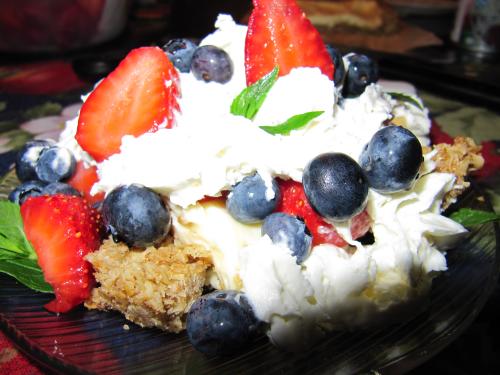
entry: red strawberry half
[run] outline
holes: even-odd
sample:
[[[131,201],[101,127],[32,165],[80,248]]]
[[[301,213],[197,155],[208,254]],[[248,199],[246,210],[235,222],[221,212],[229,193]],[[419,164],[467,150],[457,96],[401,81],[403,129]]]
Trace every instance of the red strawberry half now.
[[[335,245],[339,247],[346,247],[348,244],[339,234],[332,225],[328,223],[312,208],[307,200],[302,184],[292,180],[279,180],[281,198],[276,211],[282,212],[297,216],[303,219],[313,238],[313,245],[327,243]],[[371,222],[368,214],[364,211],[352,219],[351,226],[351,234],[354,239],[358,238],[367,233],[370,228]]]
[[[97,213],[87,205],[86,201],[80,197],[60,195],[42,196],[28,198],[21,207],[21,213],[27,238],[33,246],[38,256],[38,262],[43,272],[45,280],[53,287],[56,299],[45,305],[48,310],[54,312],[66,312],[81,303],[88,298],[95,282],[92,273],[91,265],[84,259],[85,255],[97,249],[100,244],[99,225],[100,219]]]
[[[333,62],[317,30],[306,17],[304,13],[297,4],[295,0],[253,0],[254,8],[249,18],[245,49],[245,64],[247,85],[251,85],[278,66],[280,75],[287,75],[291,69],[299,67],[317,67],[332,80],[334,69]]]
[[[177,72],[165,53],[159,47],[143,47],[132,50],[118,66],[115,70],[104,79],[89,96],[83,105],[80,113],[76,138],[81,147],[99,162],[118,152],[124,135],[138,136],[148,132],[156,132],[160,126],[171,127],[173,123],[174,110],[178,109],[177,99],[179,92]]]

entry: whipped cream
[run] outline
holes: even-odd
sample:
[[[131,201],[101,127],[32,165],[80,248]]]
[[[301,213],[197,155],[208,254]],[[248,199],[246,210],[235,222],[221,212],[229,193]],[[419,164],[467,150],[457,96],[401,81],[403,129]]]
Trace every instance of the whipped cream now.
[[[351,238],[349,221],[334,224],[350,246],[348,250],[328,244],[315,246],[307,259],[299,266],[286,244],[273,244],[267,235],[262,237],[259,224],[247,225],[236,222],[219,201],[198,202],[204,196],[217,196],[256,170],[268,183],[274,176],[301,181],[305,165],[317,155],[326,152],[343,152],[357,160],[364,146],[386,122],[398,118],[427,145],[430,124],[427,111],[392,99],[378,84],[370,84],[359,97],[337,101],[337,87],[316,68],[297,68],[277,80],[253,121],[229,113],[232,100],[245,88],[244,51],[246,27],[237,24],[228,16],[220,15],[216,24],[217,30],[201,42],[225,49],[234,61],[234,77],[226,84],[200,82],[188,73],[180,73],[181,97],[175,127],[135,137],[123,136],[120,152],[97,164],[99,179],[92,192],[108,192],[121,184],[140,183],[168,196],[173,218],[174,240],[178,243],[196,243],[212,251],[214,270],[209,282],[216,288],[244,290],[253,305],[258,318],[268,323],[268,336],[278,345],[294,349],[310,342],[331,330],[367,325],[398,306],[415,300],[426,293],[436,272],[447,270],[444,250],[465,232],[464,227],[439,214],[442,197],[454,184],[454,175],[435,172],[430,153],[426,155],[418,180],[411,190],[389,195],[380,194],[370,190],[367,209],[373,223],[374,243],[366,246]],[[276,125],[295,115],[310,111],[324,111],[321,115],[302,128],[286,136],[269,134],[261,129],[260,125]],[[75,120],[68,123],[60,142],[77,151],[74,139]],[[80,152],[77,157],[87,160],[88,155]]]
[[[436,272],[446,270],[446,261],[444,252],[435,248],[438,243],[442,250],[451,245],[465,233],[465,229],[454,221],[439,214],[439,203],[444,193],[449,190],[454,180],[454,175],[433,172],[421,177],[411,191],[389,196],[370,191],[368,211],[373,221],[372,228],[375,240],[372,245],[363,245],[351,238],[348,223],[338,224],[337,229],[356,250],[350,251],[328,244],[317,245],[301,266],[297,264],[289,249],[282,244],[273,244],[267,236],[261,236],[258,226],[247,227],[234,220],[220,204],[198,204],[176,213],[176,239],[179,243],[194,241],[211,249],[216,249],[214,259],[217,287],[244,290],[252,303],[259,319],[269,323],[269,336],[274,343],[289,349],[294,349],[317,339],[327,331],[371,325],[384,313],[425,295]]]
[[[334,84],[316,68],[299,68],[277,81],[256,117],[253,121],[229,113],[230,104],[243,87],[233,90],[231,81],[227,86],[216,83],[205,83],[194,79],[191,75],[181,76],[182,97],[180,101],[181,114],[177,118],[176,127],[142,135],[138,137],[126,136],[122,139],[121,151],[98,165],[99,182],[94,186],[93,191],[109,191],[122,184],[139,183],[169,196],[172,203],[186,208],[205,196],[215,196],[257,170],[265,180],[270,180],[271,176],[278,176],[301,181],[304,166],[318,154],[332,151],[343,152],[357,159],[363,147],[384,121],[391,118],[391,105],[378,86],[372,84],[359,98],[344,100],[344,108],[334,105]],[[322,115],[312,120],[306,127],[294,131],[287,136],[269,134],[260,129],[259,125],[273,125],[283,122],[293,115],[311,111],[325,111]],[[155,168],[144,168],[154,160],[162,160],[168,163],[168,173],[161,173]],[[284,94],[309,92],[305,101],[283,100]]]

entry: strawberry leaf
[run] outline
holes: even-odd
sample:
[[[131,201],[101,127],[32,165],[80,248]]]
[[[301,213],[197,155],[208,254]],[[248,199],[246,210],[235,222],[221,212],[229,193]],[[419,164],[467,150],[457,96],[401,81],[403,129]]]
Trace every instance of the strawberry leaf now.
[[[38,259],[35,251],[25,236],[23,224],[19,206],[8,201],[0,201],[0,272],[5,273],[13,277],[26,286],[34,290],[42,292],[52,292],[50,285],[45,282],[42,271],[38,264]]]
[[[423,111],[424,109],[420,102],[419,102],[414,98],[409,95],[403,93],[393,92],[387,92],[388,96],[389,95],[394,99],[399,101],[408,103],[414,106]]]
[[[309,123],[310,121],[324,113],[324,111],[313,111],[297,115],[291,117],[284,122],[278,125],[272,126],[260,126],[261,129],[271,134],[276,135],[276,134],[287,135],[292,131],[303,127]]]
[[[485,211],[475,210],[467,208],[463,208],[450,215],[450,218],[459,223],[465,226],[471,226],[484,224],[489,222],[498,221],[500,220],[500,215],[493,212],[489,212]]]
[[[242,90],[242,91],[232,102],[230,110],[231,114],[243,116],[251,120],[253,119],[262,105],[268,93],[278,78],[279,68],[276,66],[273,70],[258,81]]]

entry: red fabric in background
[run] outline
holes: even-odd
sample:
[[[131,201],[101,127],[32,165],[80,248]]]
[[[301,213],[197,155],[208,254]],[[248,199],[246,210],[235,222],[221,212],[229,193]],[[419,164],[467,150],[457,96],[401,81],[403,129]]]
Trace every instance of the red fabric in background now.
[[[38,63],[10,66],[0,66],[0,92],[34,95],[46,94],[45,95],[57,94],[82,88],[88,85],[77,77],[73,69],[71,64],[66,61],[50,61]]]
[[[0,331],[0,374],[19,375],[40,375],[44,373],[40,370],[23,355],[16,349],[13,346],[10,340]]]

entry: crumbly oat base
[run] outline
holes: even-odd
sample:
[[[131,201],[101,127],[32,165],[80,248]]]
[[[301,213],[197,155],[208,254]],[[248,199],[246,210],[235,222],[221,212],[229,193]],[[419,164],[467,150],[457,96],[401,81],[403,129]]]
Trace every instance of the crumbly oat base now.
[[[456,180],[452,189],[445,196],[442,207],[444,209],[456,201],[456,198],[460,195],[470,186],[470,182],[466,181],[466,177],[473,171],[480,169],[484,164],[484,159],[481,154],[481,146],[476,144],[472,138],[459,136],[454,139],[453,144],[449,144],[443,143],[435,145],[432,149],[428,147],[424,148],[424,152],[428,152],[432,150],[437,150],[433,159],[436,163],[436,172],[452,173],[456,176]]]
[[[145,327],[156,327],[173,332],[179,332],[185,328],[185,317],[191,304],[201,295],[206,280],[207,270],[212,264],[210,256],[206,250],[194,245],[187,245],[179,246],[171,244],[167,244],[158,248],[150,247],[145,250],[139,250],[129,249],[125,244],[112,242],[109,238],[101,245],[100,249],[88,255],[86,259],[93,265],[96,279],[100,286],[93,289],[90,298],[84,303],[88,309],[117,310],[124,314],[127,319]]]

